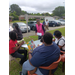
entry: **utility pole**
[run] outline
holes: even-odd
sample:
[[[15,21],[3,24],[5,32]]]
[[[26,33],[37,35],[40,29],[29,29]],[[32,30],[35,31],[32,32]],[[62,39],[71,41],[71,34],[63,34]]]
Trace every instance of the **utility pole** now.
[[[28,14],[25,14],[26,23],[27,27],[27,38],[28,36]]]

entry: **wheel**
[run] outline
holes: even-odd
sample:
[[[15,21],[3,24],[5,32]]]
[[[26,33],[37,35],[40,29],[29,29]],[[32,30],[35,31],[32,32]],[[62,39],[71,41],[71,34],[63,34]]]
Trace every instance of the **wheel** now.
[[[30,32],[30,31],[31,30],[27,31]]]
[[[32,30],[35,30],[35,27],[32,27]]]

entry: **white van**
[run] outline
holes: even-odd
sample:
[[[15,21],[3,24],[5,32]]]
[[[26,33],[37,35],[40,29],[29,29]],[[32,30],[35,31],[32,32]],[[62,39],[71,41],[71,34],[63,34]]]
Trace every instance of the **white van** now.
[[[47,18],[48,21],[52,21],[56,20],[52,17],[45,17],[45,23]]]

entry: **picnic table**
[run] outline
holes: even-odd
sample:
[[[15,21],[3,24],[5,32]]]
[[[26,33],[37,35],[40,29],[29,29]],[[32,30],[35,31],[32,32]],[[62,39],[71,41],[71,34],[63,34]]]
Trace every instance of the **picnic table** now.
[[[34,43],[36,47],[40,44],[41,44],[43,43],[39,41],[41,40],[37,40],[35,41],[34,42]],[[20,46],[23,47],[25,50],[25,48],[28,49],[28,48],[27,44],[24,44]]]

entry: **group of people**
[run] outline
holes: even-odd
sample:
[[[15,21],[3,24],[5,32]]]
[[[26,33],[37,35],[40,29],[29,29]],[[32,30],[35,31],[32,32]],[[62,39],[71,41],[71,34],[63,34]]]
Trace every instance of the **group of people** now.
[[[18,36],[17,31],[15,31],[18,29],[19,32],[19,29],[17,28],[16,30],[13,31],[9,32],[10,41],[9,42],[9,54],[13,56],[13,57],[20,58],[21,58],[20,62],[19,62],[22,66],[22,72],[21,70],[20,75],[26,75],[27,71],[31,71],[32,73],[36,73],[38,75],[47,75],[49,74],[49,70],[47,70],[39,68],[41,66],[48,66],[54,62],[58,60],[61,53],[60,54],[60,50],[65,51],[65,38],[63,37],[61,32],[57,30],[55,31],[53,35],[51,33],[47,32],[45,32],[45,29],[43,24],[39,22],[41,21],[39,20],[37,20],[37,22],[35,30],[35,35],[37,35],[37,33],[41,33],[43,35],[39,36],[38,34],[38,39],[41,40],[42,44],[43,43],[42,45],[35,48],[33,52],[31,51],[28,52],[28,54],[29,58],[27,60],[27,50],[21,50],[20,48],[23,43],[24,45],[24,41],[23,41],[19,44],[17,41]],[[56,69],[55,69],[51,72],[54,73]],[[23,53],[24,53],[24,55],[20,55]],[[53,36],[55,37],[53,40]]]
[[[9,54],[14,57],[17,58],[21,58],[20,62],[18,62],[22,65],[27,59],[27,50],[24,50],[20,49],[21,45],[25,43],[24,42],[23,40],[20,44],[16,41],[19,40],[21,40],[23,37],[22,33],[17,24],[16,23],[15,28],[14,30],[9,32],[9,38],[10,36],[9,45]],[[21,54],[24,53],[24,55]]]

